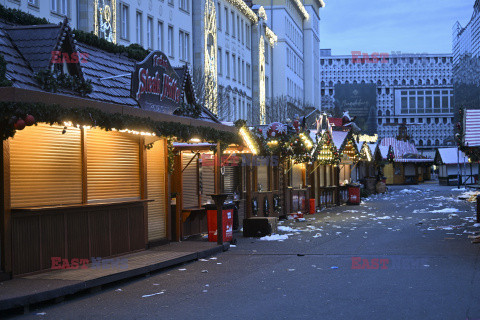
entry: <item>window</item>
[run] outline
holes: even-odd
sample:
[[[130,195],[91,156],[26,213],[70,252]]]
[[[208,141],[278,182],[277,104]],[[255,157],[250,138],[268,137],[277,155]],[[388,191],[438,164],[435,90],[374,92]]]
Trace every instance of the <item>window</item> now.
[[[183,31],[180,31],[179,34],[179,51],[180,59],[184,61],[189,61],[189,34]]]
[[[137,11],[136,16],[136,42],[141,45],[142,45],[142,13],[141,13]]]
[[[174,0],[168,0],[168,4],[172,6],[174,6]]]
[[[247,48],[250,48],[250,40],[251,42],[250,38],[251,36],[250,31],[250,27],[247,23],[246,28],[246,44]]]
[[[219,1],[217,4],[217,11],[218,15],[217,13],[218,19],[218,30],[221,30],[222,23],[222,19],[221,4]]]
[[[226,51],[226,60],[225,58],[226,64],[226,77],[229,78],[230,78],[230,56],[228,51]]]
[[[231,15],[232,31],[232,37],[235,38],[235,15],[233,11],[231,11]]]
[[[179,6],[181,10],[183,10],[187,12],[189,12],[189,0],[179,0],[180,2]]]
[[[236,81],[236,70],[237,72],[236,65],[236,59],[235,54],[232,54],[232,61],[233,73],[232,80]]]
[[[168,26],[168,55],[171,57],[175,56],[174,55],[174,33],[173,26]]]
[[[148,17],[147,20],[147,46],[149,49],[153,49],[153,19],[152,17]]]
[[[243,59],[242,62],[241,68],[242,72],[242,84],[245,85],[245,63]]]
[[[267,41],[265,41],[265,47],[264,45],[265,51],[265,63],[268,64],[269,62],[269,52],[270,48]]]
[[[244,33],[244,23],[242,18],[241,23],[241,32],[242,44],[246,43],[245,42]]]
[[[222,59],[222,49],[220,48],[218,48],[218,65],[217,67],[219,76],[220,75],[222,75],[223,66]]]
[[[163,43],[164,35],[164,26],[162,21],[158,21],[157,32],[157,49],[161,51],[165,50],[164,49],[164,41]]]
[[[224,8],[225,16],[224,14],[225,18],[225,23],[226,21],[225,27],[226,25],[225,32],[227,34],[229,34],[229,23],[228,8],[226,7]]]
[[[121,25],[121,35],[120,33],[121,38],[126,39],[128,39],[128,20],[129,8],[128,6],[124,4],[120,4]]]
[[[238,62],[237,60],[238,65],[237,63],[238,73],[237,73],[238,75],[238,82],[241,83],[241,60],[239,56],[238,58]]]
[[[38,0],[28,0],[28,4],[33,6],[37,6],[38,8]]]
[[[67,0],[51,0],[51,11],[54,13],[61,15],[67,15],[68,4]]]
[[[247,63],[246,66],[246,75],[247,87],[250,88],[251,88],[251,68],[250,64]]]
[[[265,95],[267,99],[269,96],[269,79],[266,75],[265,80]]]
[[[241,39],[241,33],[240,18],[238,14],[237,15],[237,37],[239,42]]]

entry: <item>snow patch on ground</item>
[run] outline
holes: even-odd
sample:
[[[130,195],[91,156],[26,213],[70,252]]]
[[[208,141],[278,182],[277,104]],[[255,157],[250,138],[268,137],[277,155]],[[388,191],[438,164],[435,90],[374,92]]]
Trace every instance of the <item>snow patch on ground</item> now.
[[[280,231],[287,232],[299,232],[302,230],[291,228],[293,227],[285,226],[279,226],[276,228]]]
[[[266,236],[259,238],[259,240],[264,241],[283,241],[287,239],[288,239],[288,235],[284,235],[272,234],[273,235]]]
[[[432,213],[449,213],[460,212],[459,209],[453,208],[443,208],[445,209],[435,210],[429,211]]]
[[[409,194],[422,193],[422,190],[414,189],[404,189],[399,191],[400,193]]]

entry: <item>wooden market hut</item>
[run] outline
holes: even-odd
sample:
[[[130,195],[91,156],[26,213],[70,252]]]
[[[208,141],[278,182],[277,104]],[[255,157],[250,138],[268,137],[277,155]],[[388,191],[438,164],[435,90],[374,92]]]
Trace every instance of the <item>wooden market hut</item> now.
[[[361,141],[357,144],[357,148],[360,152],[360,160],[359,162],[352,171],[352,178],[358,181],[362,181],[368,178],[374,178],[376,174],[374,160],[374,155],[376,147],[376,143],[369,143],[365,141]]]
[[[430,178],[429,174],[431,165],[433,165],[433,160],[420,155],[415,147],[412,143],[396,139],[397,138],[384,138],[378,145],[375,154],[375,159],[378,165],[383,167],[383,174],[386,178],[386,184],[416,184]]]
[[[476,183],[479,171],[479,163],[471,163],[470,159],[461,151],[457,148],[453,147],[451,148],[438,148],[435,156],[434,163],[438,168],[438,177],[440,185],[458,185],[459,175],[461,178],[461,184],[474,184]]]
[[[0,51],[6,62],[6,75],[0,74],[0,83],[11,87],[0,87],[0,111],[3,119],[10,119],[2,124],[2,148],[0,186],[0,202],[1,250],[0,274],[9,277],[50,269],[52,257],[87,259],[94,257],[107,257],[143,250],[149,246],[179,239],[178,231],[171,227],[180,221],[180,216],[170,210],[169,173],[169,143],[166,136],[176,136],[180,139],[189,139],[188,133],[196,133],[204,140],[217,141],[222,137],[233,139],[237,134],[235,129],[223,125],[204,108],[199,109],[198,118],[173,115],[184,106],[194,107],[193,91],[185,77],[179,76],[161,52],[153,52],[141,63],[122,55],[111,53],[89,44],[74,42],[71,28],[66,21],[61,25],[9,26],[0,23]],[[143,95],[132,97],[131,81],[138,79],[137,68],[141,65],[148,69],[157,62],[169,78],[169,87],[165,94],[166,99],[150,108],[142,104]],[[52,64],[51,50],[63,52],[70,56],[74,53],[88,55],[88,61]],[[51,92],[52,73],[59,73],[74,83],[77,91],[59,86],[57,94]],[[20,130],[27,113],[37,119],[37,125]],[[138,91],[142,94],[154,89],[153,84]]]
[[[311,174],[311,179],[313,188],[312,195],[314,195],[316,207],[320,209],[328,206],[339,205],[339,169],[338,165],[339,159],[339,153],[332,139],[332,132],[328,129],[323,129],[317,136],[317,146],[316,159],[313,170],[310,170]]]

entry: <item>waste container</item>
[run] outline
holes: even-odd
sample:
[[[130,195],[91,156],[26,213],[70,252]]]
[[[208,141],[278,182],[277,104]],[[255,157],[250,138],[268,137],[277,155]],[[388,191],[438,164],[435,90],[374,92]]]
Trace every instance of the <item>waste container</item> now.
[[[309,206],[310,204],[309,210],[309,214],[314,214],[315,212],[315,199],[309,199]]]
[[[360,194],[360,186],[350,185],[348,187],[348,199],[347,203],[351,205],[359,205],[361,201]]]
[[[222,218],[223,224],[223,242],[229,242],[233,240],[233,224],[234,208],[234,204],[224,204],[222,212],[224,217]],[[217,242],[217,209],[215,204],[208,204],[204,207],[206,207],[207,212],[208,232],[208,238],[209,242]]]

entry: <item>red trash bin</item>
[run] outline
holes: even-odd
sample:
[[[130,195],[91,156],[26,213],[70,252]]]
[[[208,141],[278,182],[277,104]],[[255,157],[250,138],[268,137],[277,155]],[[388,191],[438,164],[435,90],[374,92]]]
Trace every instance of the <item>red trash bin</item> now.
[[[348,186],[348,204],[357,205],[359,205],[361,201],[360,194],[360,187],[358,186]]]
[[[310,214],[314,214],[315,212],[315,199],[309,199],[310,204],[309,213]]]
[[[229,242],[233,240],[233,213],[234,209],[233,205],[224,205],[222,210],[223,216],[223,242]],[[216,205],[206,205],[207,212],[208,232],[208,238],[209,242],[217,242],[217,212]]]

